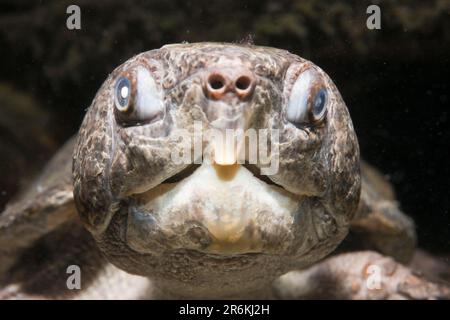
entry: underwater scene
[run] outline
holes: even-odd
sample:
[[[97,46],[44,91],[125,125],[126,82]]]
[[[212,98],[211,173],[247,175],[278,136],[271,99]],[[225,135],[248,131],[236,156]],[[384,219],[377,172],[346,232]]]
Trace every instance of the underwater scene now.
[[[450,81],[450,1],[315,1],[311,0],[187,1],[4,1],[0,5],[0,300],[127,299],[214,300],[218,299],[345,300],[448,300],[450,296]],[[251,308],[229,309],[230,315],[264,315],[269,305],[252,303]],[[178,315],[211,316],[213,311],[201,305],[177,308]]]

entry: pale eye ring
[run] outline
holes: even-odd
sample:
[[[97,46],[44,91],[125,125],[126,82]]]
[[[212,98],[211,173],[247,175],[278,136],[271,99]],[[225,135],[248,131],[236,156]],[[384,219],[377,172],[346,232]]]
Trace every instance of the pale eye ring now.
[[[328,92],[324,82],[319,72],[312,68],[308,68],[299,74],[292,87],[286,109],[286,119],[293,124],[298,125],[318,124],[324,119],[327,111],[328,97]]]
[[[130,102],[131,88],[131,84],[128,78],[122,76],[116,82],[114,91],[115,93],[115,105],[118,110],[122,112],[126,112],[128,109]]]

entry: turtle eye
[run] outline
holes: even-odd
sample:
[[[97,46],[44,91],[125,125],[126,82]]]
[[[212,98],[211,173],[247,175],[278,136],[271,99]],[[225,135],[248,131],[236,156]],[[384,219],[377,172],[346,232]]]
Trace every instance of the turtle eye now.
[[[322,88],[316,92],[312,106],[311,111],[310,111],[312,116],[315,121],[321,120],[325,114],[326,108],[325,109],[327,97],[327,93],[326,89]]]
[[[163,113],[163,102],[162,93],[149,71],[143,67],[137,67],[137,91],[135,105],[135,116],[137,120],[147,121],[155,119]]]
[[[298,76],[292,88],[287,107],[286,116],[287,120],[295,124],[301,124],[313,122],[317,122],[323,119],[326,113],[327,99],[327,91],[320,76],[316,70],[312,69],[307,69]]]
[[[129,108],[130,103],[131,85],[130,80],[126,77],[122,76],[116,82],[114,91],[115,93],[115,105],[117,109],[121,112],[127,112]]]
[[[150,72],[142,66],[139,66],[135,69],[125,73],[117,79],[114,89],[115,96],[116,118],[121,124],[132,125],[148,123],[154,120],[162,117],[164,109],[163,104],[162,93],[160,89],[157,85]]]

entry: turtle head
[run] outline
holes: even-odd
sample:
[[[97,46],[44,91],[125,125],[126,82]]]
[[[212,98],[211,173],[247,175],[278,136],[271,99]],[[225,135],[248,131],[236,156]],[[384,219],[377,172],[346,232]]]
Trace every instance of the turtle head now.
[[[290,269],[308,266],[332,251],[346,235],[350,220],[356,209],[360,193],[359,148],[348,111],[336,87],[327,75],[316,65],[286,51],[264,47],[209,43],[170,45],[135,56],[116,69],[105,82],[97,94],[81,126],[73,160],[74,195],[78,210],[83,222],[110,261],[128,272],[152,277],[159,286],[187,295],[205,296],[214,288],[223,296],[230,296],[238,292],[255,290]]]

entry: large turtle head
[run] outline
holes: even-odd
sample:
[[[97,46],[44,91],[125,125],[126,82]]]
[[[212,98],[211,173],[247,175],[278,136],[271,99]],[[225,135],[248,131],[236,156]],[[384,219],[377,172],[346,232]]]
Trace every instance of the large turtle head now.
[[[347,109],[338,91],[328,76],[314,64],[286,51],[263,47],[205,43],[171,45],[137,55],[116,69],[99,90],[81,126],[74,155],[74,194],[78,210],[84,223],[110,261],[128,272],[152,277],[159,286],[179,293],[202,296],[213,290],[224,296],[257,289],[288,270],[308,266],[332,251],[346,235],[350,219],[356,209],[360,191],[359,160],[358,144]]]

